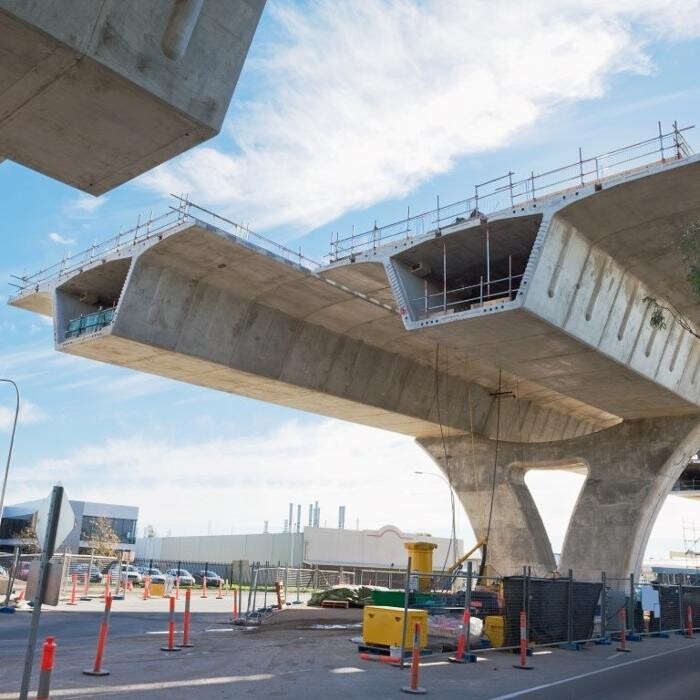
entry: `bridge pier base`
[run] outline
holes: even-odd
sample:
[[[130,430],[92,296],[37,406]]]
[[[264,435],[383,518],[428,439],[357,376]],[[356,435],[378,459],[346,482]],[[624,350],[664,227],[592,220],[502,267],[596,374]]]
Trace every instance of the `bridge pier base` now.
[[[613,427],[581,437],[546,443],[507,443],[467,436],[451,437],[446,440],[447,459],[441,439],[419,440],[420,444],[433,458],[450,480],[468,515],[478,539],[489,533],[487,563],[494,574],[511,575],[521,572],[524,565],[532,567],[533,574],[546,575],[556,569],[551,546],[535,503],[524,481],[525,474],[531,469],[559,469],[579,471],[587,474],[570,521],[561,556],[559,570],[564,573],[572,568],[577,579],[599,580],[601,571],[605,571],[610,579],[627,579],[631,573],[638,577],[648,539],[659,511],[674,484],[700,445],[700,420],[696,415],[624,421]]]

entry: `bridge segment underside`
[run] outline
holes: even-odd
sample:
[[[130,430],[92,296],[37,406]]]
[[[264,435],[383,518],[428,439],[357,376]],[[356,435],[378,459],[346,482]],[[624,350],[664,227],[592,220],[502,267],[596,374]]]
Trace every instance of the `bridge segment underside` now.
[[[696,160],[588,187],[495,216],[466,222],[312,272],[235,235],[189,216],[152,239],[110,254],[73,272],[24,290],[11,304],[54,316],[58,350],[188,382],[415,436],[452,481],[478,535],[489,534],[489,564],[507,574],[527,563],[543,574],[556,567],[539,514],[523,481],[528,468],[572,468],[588,474],[569,527],[560,568],[574,568],[579,576],[626,575],[637,570],[659,506],[700,444],[700,344],[672,322],[664,329],[650,329],[642,295],[658,295],[685,304],[677,273],[681,263],[672,241],[682,225],[700,214]],[[474,293],[473,279],[492,278],[484,263],[509,276],[509,284],[486,296]],[[490,240],[492,226],[501,239],[486,256],[478,252],[473,240]],[[447,279],[457,267],[447,254],[453,248],[464,266],[448,296]],[[483,518],[484,503],[494,501],[490,528]],[[508,249],[508,230],[517,241],[515,254]],[[101,317],[96,326],[75,321]],[[442,281],[442,305],[434,299]]]

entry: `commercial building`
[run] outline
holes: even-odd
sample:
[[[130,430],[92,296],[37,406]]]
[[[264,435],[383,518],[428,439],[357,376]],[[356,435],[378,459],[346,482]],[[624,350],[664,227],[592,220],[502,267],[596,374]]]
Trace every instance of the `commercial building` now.
[[[57,551],[70,551],[74,553],[89,553],[90,545],[88,540],[93,532],[99,518],[105,518],[120,540],[115,549],[130,552],[135,552],[136,532],[139,507],[132,506],[70,500],[70,504],[76,518],[75,525]],[[2,518],[0,522],[0,551],[12,551],[14,546],[22,544],[19,534],[27,527],[34,527],[38,510],[42,504],[42,499],[8,506],[3,509]]]
[[[256,561],[274,564],[308,565],[324,567],[405,567],[408,556],[403,544],[419,540],[436,544],[433,560],[441,566],[445,560],[451,563],[455,558],[449,548],[451,539],[433,537],[426,534],[405,533],[390,524],[376,530],[355,530],[317,527],[305,527],[302,532],[260,534],[149,538],[139,538],[136,542],[136,558],[140,560],[161,560],[207,562]],[[462,540],[456,540],[456,557],[461,555],[463,548]]]

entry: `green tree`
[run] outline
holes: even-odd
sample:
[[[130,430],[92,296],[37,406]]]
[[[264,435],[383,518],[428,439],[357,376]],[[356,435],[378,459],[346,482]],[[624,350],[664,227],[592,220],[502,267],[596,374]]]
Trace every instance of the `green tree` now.
[[[700,219],[689,224],[683,231],[678,242],[678,248],[686,273],[686,279],[695,298],[700,302]],[[649,296],[645,296],[642,300],[651,310],[649,321],[651,327],[660,330],[667,328],[667,317],[670,316],[681,328],[695,337],[700,339],[700,335],[695,329],[691,321],[667,300]]]
[[[115,555],[120,541],[119,537],[115,532],[108,518],[104,517],[98,517],[91,521],[88,530],[82,533],[81,538],[86,542],[89,549],[97,556],[105,556],[110,557]]]
[[[35,528],[32,525],[28,524],[17,533],[16,534],[17,539],[21,540],[20,549],[21,553],[28,554],[33,554],[41,552]]]

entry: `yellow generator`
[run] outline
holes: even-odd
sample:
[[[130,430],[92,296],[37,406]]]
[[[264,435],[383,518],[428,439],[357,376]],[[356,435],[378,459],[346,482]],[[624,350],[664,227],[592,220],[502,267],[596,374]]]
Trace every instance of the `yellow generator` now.
[[[491,647],[496,648],[503,646],[505,633],[504,624],[504,616],[490,615],[492,616],[485,616],[483,632],[489,639]]]
[[[364,644],[371,646],[401,646],[401,638],[404,626],[404,608],[395,607],[364,606],[362,634]],[[428,643],[427,610],[408,609],[406,631],[404,642],[404,649],[413,649],[413,640],[414,626],[416,622],[420,623],[420,648],[426,648]]]

